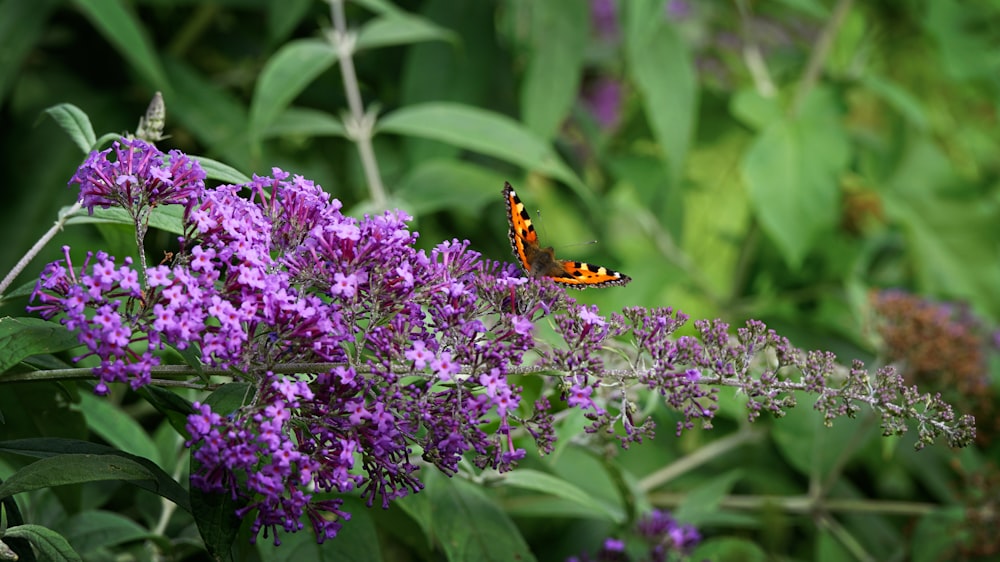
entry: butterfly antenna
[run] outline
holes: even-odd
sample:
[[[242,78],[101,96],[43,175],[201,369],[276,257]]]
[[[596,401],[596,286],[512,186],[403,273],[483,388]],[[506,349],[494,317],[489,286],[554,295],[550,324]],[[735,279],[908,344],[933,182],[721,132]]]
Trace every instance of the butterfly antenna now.
[[[541,231],[541,238],[548,240],[550,239],[546,228],[544,223],[541,219],[542,214],[540,209],[536,209],[535,213],[535,217],[534,224],[536,231]]]

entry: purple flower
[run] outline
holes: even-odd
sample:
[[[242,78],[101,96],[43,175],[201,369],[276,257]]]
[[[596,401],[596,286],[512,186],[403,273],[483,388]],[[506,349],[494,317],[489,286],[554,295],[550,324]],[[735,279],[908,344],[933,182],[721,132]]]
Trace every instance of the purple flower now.
[[[334,279],[331,288],[331,294],[348,298],[354,297],[357,292],[358,284],[358,280],[356,274],[351,274],[346,276],[339,272],[334,273]]]
[[[198,163],[176,150],[165,155],[153,145],[139,139],[123,139],[114,142],[113,147],[100,152],[92,152],[68,183],[80,185],[80,200],[92,215],[94,206],[105,208],[116,206],[125,210],[136,220],[148,220],[148,211],[156,205],[180,204],[189,205],[191,201],[196,200],[204,188],[203,182],[205,175]],[[116,154],[114,161],[108,159],[112,151]]]
[[[606,552],[625,552],[625,545],[624,541],[617,539],[609,538],[604,541],[603,546],[603,550]]]
[[[615,0],[591,0],[591,19],[594,29],[599,37],[606,41],[612,41],[618,38],[620,32]]]
[[[662,561],[680,559],[685,559],[700,542],[700,534],[694,526],[680,524],[668,512],[655,509],[637,521],[630,533],[637,538],[629,542],[634,546],[644,543],[647,545],[645,555],[640,559],[651,561]],[[624,561],[633,559],[626,552],[626,541],[618,538],[610,537],[605,539],[596,559],[604,561]],[[570,558],[580,560],[590,560],[589,555],[578,558]],[[632,549],[633,553],[639,549]]]
[[[689,318],[671,309],[630,309],[608,316],[576,303],[551,281],[525,278],[514,265],[485,261],[462,240],[445,241],[429,251],[417,250],[404,212],[391,211],[358,219],[342,215],[341,204],[308,180],[277,169],[242,186],[200,187],[199,170],[178,152],[165,157],[147,145],[122,141],[114,164],[96,152],[75,177],[88,204],[130,207],[140,219],[153,204],[184,203],[181,247],[170,262],[147,268],[97,252],[76,266],[65,247],[63,259],[44,268],[28,308],[75,331],[103,394],[112,383],[148,384],[166,346],[197,351],[195,360],[214,369],[226,369],[247,388],[245,402],[231,411],[217,411],[196,401],[186,423],[193,460],[191,485],[238,499],[254,538],[299,531],[309,522],[319,542],[335,537],[349,514],[325,493],[357,493],[372,507],[422,490],[415,450],[424,462],[452,476],[465,458],[481,469],[511,470],[527,453],[515,435],[530,435],[541,452],[552,452],[555,433],[549,396],[562,395],[568,407],[584,409],[592,439],[618,439],[624,447],[654,433],[651,419],[635,420],[634,393],[646,389],[683,414],[676,430],[692,427],[696,419],[709,426],[716,407],[716,382],[739,388],[748,398],[748,417],[788,407],[790,390],[818,392],[817,406],[829,415],[853,412],[859,399],[878,407],[887,431],[902,431],[918,400],[942,423],[921,423],[921,443],[944,433],[952,443],[963,443],[975,432],[968,417],[959,418],[938,398],[923,397],[890,368],[869,375],[858,363],[842,388],[831,388],[832,354],[804,353],[755,320],[733,331],[722,321],[697,321],[689,335],[674,334]],[[531,368],[558,372],[530,408],[513,377],[531,349],[540,358]],[[651,518],[663,541],[682,550],[697,542],[697,532],[658,515]],[[552,345],[536,346],[533,324],[548,315],[558,336]],[[764,352],[773,354],[778,367],[757,367]],[[633,348],[612,340],[629,331]],[[796,381],[785,374],[795,368],[802,374]]]
[[[617,127],[621,118],[621,112],[623,101],[623,91],[622,84],[617,80],[607,77],[600,77],[584,89],[583,102],[602,129],[610,131]]]
[[[425,343],[420,340],[412,341],[412,347],[410,350],[406,351],[404,355],[406,359],[414,363],[414,368],[420,370],[424,369],[429,361],[434,357],[434,354],[427,350]]]
[[[431,369],[438,378],[443,381],[448,381],[452,380],[452,375],[456,374],[460,371],[460,367],[458,363],[452,360],[451,352],[443,351],[434,359],[430,363]]]
[[[668,19],[675,21],[682,21],[690,18],[693,12],[692,7],[688,1],[684,0],[668,0],[665,7],[665,13]]]

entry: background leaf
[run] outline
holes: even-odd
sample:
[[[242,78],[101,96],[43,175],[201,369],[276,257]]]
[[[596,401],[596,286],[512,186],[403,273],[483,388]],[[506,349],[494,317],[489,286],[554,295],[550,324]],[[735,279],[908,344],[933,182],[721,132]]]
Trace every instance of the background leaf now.
[[[583,69],[584,55],[589,27],[586,3],[570,0],[555,0],[530,4],[531,20],[531,52],[520,92],[523,120],[526,126],[543,139],[550,139],[554,136],[573,104],[580,88]]]
[[[752,202],[763,227],[778,245],[790,267],[799,267],[808,251],[822,235],[833,228],[837,218],[838,178],[849,160],[849,148],[846,135],[838,118],[838,111],[831,93],[823,90],[813,92],[804,104],[798,117],[790,117],[770,125],[759,135],[747,152],[742,165]]]

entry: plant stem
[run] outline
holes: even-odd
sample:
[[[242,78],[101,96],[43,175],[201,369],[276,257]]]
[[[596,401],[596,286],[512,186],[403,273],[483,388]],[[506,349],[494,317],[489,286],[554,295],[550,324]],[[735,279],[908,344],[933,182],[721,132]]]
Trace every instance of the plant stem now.
[[[817,39],[810,56],[806,69],[800,82],[791,105],[791,115],[797,114],[803,102],[815,85],[820,76],[822,69],[832,47],[833,41],[844,22],[854,0],[838,0],[838,1],[829,20]]]
[[[53,225],[25,254],[10,271],[7,275],[0,283],[0,295],[2,295],[13,282],[20,273],[52,238],[62,229],[66,221],[82,207],[82,202],[78,200],[70,209],[60,214],[57,220]]]
[[[328,0],[331,6],[331,17],[334,27],[328,36],[337,53],[350,113],[345,118],[345,127],[351,140],[357,145],[362,165],[368,185],[372,201],[375,207],[382,209],[386,207],[387,201],[372,143],[375,120],[375,112],[365,112],[359,89],[357,77],[352,58],[355,45],[355,36],[348,32],[344,12],[344,0]]]

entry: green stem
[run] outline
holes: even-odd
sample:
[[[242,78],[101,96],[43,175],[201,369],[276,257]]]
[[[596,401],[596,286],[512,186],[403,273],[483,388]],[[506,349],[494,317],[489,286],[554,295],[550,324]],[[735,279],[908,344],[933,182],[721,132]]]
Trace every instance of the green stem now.
[[[331,7],[331,18],[334,26],[329,35],[329,39],[337,53],[350,114],[345,119],[345,127],[351,140],[357,145],[359,154],[374,206],[381,209],[387,207],[387,199],[381,178],[372,142],[375,120],[375,112],[365,112],[352,57],[355,45],[355,35],[348,32],[343,5],[345,0],[329,0]]]

